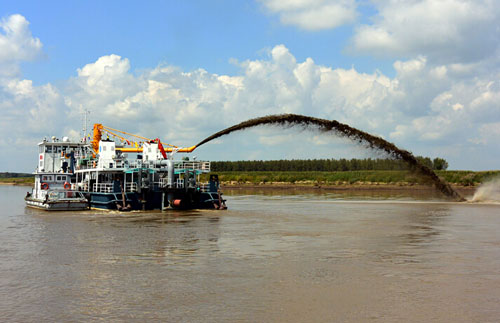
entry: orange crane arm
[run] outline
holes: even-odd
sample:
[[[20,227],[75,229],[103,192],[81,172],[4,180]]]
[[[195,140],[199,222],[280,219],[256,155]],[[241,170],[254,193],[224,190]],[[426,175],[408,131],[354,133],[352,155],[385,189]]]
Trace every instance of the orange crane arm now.
[[[116,133],[116,132],[127,135],[132,136],[148,141],[153,141],[147,138],[132,134],[119,130],[108,127],[101,124],[94,124],[93,135],[93,140],[90,142],[93,150],[96,155],[99,151],[99,142],[102,137],[102,131],[105,131],[112,135],[117,137],[124,141],[129,142],[127,139]],[[166,152],[174,152],[172,151],[180,152],[189,153],[196,149],[196,146],[194,146],[183,148],[165,143],[161,143],[158,137],[155,141],[159,144],[159,148],[162,153],[163,157],[166,158]],[[142,153],[143,149],[138,147],[136,148],[116,148],[116,150],[121,151],[125,153]]]
[[[103,127],[102,124],[94,124],[93,135],[93,140],[91,141],[91,145],[94,151],[94,154],[97,154],[99,149],[99,142],[101,139],[102,135],[102,131]]]
[[[180,152],[189,153],[196,149],[197,146],[190,146],[192,147],[181,148],[175,149],[177,148],[171,148],[169,147],[164,149],[165,152],[171,152],[175,151]],[[140,148],[122,148],[116,147],[118,148],[114,148],[118,151],[122,151],[124,153],[142,153],[144,149]]]

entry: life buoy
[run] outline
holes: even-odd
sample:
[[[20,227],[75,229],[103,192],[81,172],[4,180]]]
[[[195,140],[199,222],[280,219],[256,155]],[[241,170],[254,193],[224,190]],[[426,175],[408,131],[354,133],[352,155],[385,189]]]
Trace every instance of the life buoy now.
[[[65,182],[64,185],[64,189],[69,190],[71,188],[71,184],[67,182]]]
[[[48,190],[49,189],[49,185],[46,183],[41,183],[41,189],[44,190]]]

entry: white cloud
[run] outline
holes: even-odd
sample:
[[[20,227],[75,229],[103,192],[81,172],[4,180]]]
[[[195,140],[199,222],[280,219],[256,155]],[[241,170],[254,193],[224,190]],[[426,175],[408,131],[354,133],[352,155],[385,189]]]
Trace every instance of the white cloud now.
[[[493,144],[497,146],[498,148],[498,143],[500,136],[500,122],[493,122],[491,123],[486,123],[480,126],[479,131],[479,136],[476,137],[471,139],[470,141],[477,144],[487,145],[488,144]]]
[[[59,91],[50,84],[35,87],[30,80],[20,78],[19,64],[25,61],[31,61],[41,56],[42,44],[38,38],[33,37],[29,28],[29,23],[22,15],[16,14],[0,19],[0,111],[2,115],[0,119],[0,136],[7,139],[7,146],[14,143],[19,144],[26,142],[25,138],[35,133],[32,129],[39,128],[40,122],[50,127],[53,123],[53,116],[60,101]]]
[[[311,58],[299,63],[284,45],[278,45],[270,50],[268,59],[245,61],[237,64],[243,69],[239,76],[215,75],[201,69],[190,72],[186,72],[170,66],[160,66],[137,76],[130,74],[128,60],[114,55],[103,57],[81,69],[78,76],[69,83],[80,86],[64,93],[71,109],[78,109],[81,105],[100,108],[93,116],[104,123],[151,137],[160,136],[178,144],[193,145],[193,138],[200,139],[212,132],[249,118],[268,114],[285,113],[297,113],[338,120],[408,145],[415,142],[447,145],[454,140],[481,140],[482,136],[478,131],[485,122],[500,121],[498,102],[500,90],[494,74],[456,79],[453,65],[431,65],[425,57],[395,62],[396,77],[391,78],[379,72],[368,74],[359,72],[354,69],[334,69],[316,64]],[[280,133],[275,135],[253,136],[262,143],[293,143],[298,138]],[[307,142],[302,142],[303,146],[324,145],[324,141],[314,139]],[[109,89],[105,91],[94,90],[98,83],[100,88]]]
[[[443,144],[454,142],[471,142],[477,144],[495,144],[492,140],[486,141],[485,132],[491,133],[490,125],[486,129],[484,125],[500,123],[500,84],[497,80],[500,73],[496,73],[492,80],[485,75],[482,80],[478,77],[467,80],[448,80],[444,83],[443,90],[437,92],[427,107],[423,110],[423,114],[413,119],[409,118],[405,124],[399,124],[391,134],[392,139],[409,140],[416,138],[424,142],[428,141]],[[425,77],[422,81],[429,79]],[[420,89],[425,88],[420,85]]]
[[[434,62],[443,63],[458,63],[478,61],[492,56],[498,48],[498,40],[500,36],[500,9],[496,1],[488,0],[416,0],[410,1],[388,0],[374,0],[373,3],[378,12],[373,18],[373,24],[367,25],[360,25],[357,29],[352,41],[352,47],[357,51],[387,57],[414,57],[418,55],[424,55]]]
[[[25,61],[31,61],[41,56],[42,52],[42,44],[39,39],[33,37],[29,29],[29,22],[22,16],[18,14],[15,14],[0,20],[0,83],[4,83],[5,79],[19,77],[20,73],[19,67],[19,63]]]
[[[312,31],[335,28],[345,24],[353,23],[357,17],[355,0],[260,0],[271,13],[279,14],[281,23],[288,25],[293,25],[303,29]]]
[[[36,59],[41,52],[42,44],[38,38],[33,38],[29,28],[29,22],[22,16],[18,14],[14,14],[0,21],[0,27],[3,32],[0,32],[0,63],[12,61],[24,61]]]

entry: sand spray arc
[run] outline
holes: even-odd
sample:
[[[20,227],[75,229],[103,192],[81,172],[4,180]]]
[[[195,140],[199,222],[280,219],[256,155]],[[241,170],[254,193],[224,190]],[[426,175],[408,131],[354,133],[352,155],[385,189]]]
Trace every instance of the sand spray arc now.
[[[203,140],[194,147],[198,147],[215,139],[229,134],[233,132],[263,125],[272,125],[285,127],[300,126],[306,129],[318,130],[325,133],[332,133],[338,136],[345,137],[357,142],[368,146],[368,148],[381,150],[393,157],[405,161],[413,171],[429,180],[435,187],[445,195],[458,201],[464,201],[466,200],[446,182],[438,177],[435,172],[428,167],[419,162],[410,152],[400,149],[393,144],[379,137],[375,136],[334,120],[329,120],[294,114],[282,114],[280,115],[272,115],[251,119],[232,126],[216,133]]]

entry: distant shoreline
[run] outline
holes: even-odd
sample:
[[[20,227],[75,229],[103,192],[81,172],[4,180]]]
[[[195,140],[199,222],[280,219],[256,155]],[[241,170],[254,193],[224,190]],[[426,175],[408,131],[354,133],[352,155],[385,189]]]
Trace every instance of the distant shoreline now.
[[[0,185],[8,186],[6,185],[15,186],[26,186],[30,187],[33,186],[33,183],[21,182],[0,182]]]

